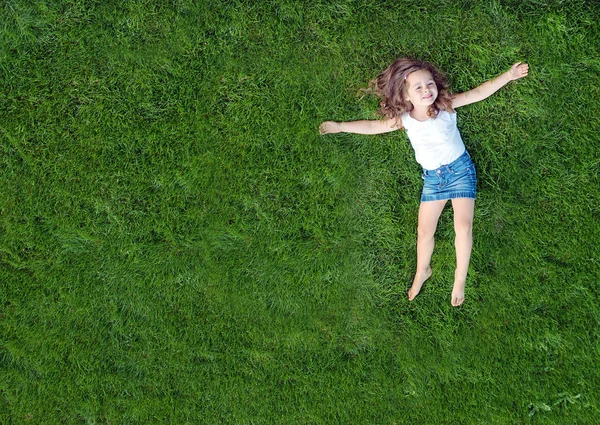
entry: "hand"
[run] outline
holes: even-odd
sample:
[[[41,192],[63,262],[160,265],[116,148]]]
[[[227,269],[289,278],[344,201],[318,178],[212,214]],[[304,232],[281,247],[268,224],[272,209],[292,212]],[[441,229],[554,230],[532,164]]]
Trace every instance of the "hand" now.
[[[338,133],[341,131],[340,128],[341,127],[340,123],[331,121],[327,121],[322,123],[319,127],[319,133],[322,135],[332,133]]]
[[[508,72],[509,72],[511,81],[512,80],[516,80],[524,77],[528,75],[528,64],[524,64],[520,62],[516,62],[511,68]]]

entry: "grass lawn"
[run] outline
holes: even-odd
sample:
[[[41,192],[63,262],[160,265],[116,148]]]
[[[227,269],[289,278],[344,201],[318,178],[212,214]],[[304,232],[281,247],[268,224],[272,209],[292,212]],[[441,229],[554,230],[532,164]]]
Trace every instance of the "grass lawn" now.
[[[205,0],[45,1],[0,1],[0,424],[600,424],[600,160],[598,155],[600,120],[600,5],[591,0],[425,0],[209,1]],[[403,132],[374,136],[344,134],[319,136],[317,127],[324,120],[376,119],[377,99],[360,91],[399,55],[431,60],[447,74],[454,92],[468,90],[508,69],[516,60],[530,63],[530,76],[507,85],[490,99],[458,110],[459,129],[478,170],[473,252],[464,305],[454,309],[450,304],[455,259],[451,208],[443,213],[436,236],[432,277],[412,304],[405,298],[416,266],[416,225],[422,179],[407,137]]]

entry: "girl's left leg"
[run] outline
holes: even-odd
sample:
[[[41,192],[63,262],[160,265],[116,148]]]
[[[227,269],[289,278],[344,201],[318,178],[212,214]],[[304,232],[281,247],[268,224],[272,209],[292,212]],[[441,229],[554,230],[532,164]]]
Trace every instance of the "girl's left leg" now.
[[[452,306],[459,306],[464,300],[464,292],[472,247],[472,231],[474,212],[474,199],[466,198],[459,198],[451,200],[454,212],[455,242],[457,264],[455,274],[455,279],[452,294]]]

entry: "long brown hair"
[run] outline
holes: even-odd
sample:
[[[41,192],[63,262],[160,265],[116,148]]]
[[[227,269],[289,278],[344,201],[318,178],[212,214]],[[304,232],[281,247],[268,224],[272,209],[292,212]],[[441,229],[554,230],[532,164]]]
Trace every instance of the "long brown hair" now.
[[[445,76],[434,66],[428,62],[406,58],[397,59],[373,81],[371,82],[370,87],[375,94],[381,98],[380,104],[381,108],[379,114],[389,119],[399,119],[402,114],[412,110],[413,106],[410,102],[405,100],[405,96],[407,88],[406,79],[410,73],[420,70],[426,70],[431,73],[438,90],[438,95],[435,101],[429,108],[427,115],[431,117],[436,117],[439,111],[442,110],[453,113],[452,102],[452,97],[448,90],[448,84]]]

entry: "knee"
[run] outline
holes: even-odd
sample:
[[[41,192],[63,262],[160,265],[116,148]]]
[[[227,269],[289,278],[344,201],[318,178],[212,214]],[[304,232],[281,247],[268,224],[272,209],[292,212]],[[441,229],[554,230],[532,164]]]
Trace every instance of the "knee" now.
[[[473,223],[472,220],[460,220],[462,221],[457,221],[453,224],[455,224],[455,232],[457,236],[471,236],[472,234]]]
[[[417,233],[418,233],[418,237],[419,239],[424,240],[430,239],[434,237],[435,229],[435,228],[432,229],[428,227],[424,226],[418,226]]]

